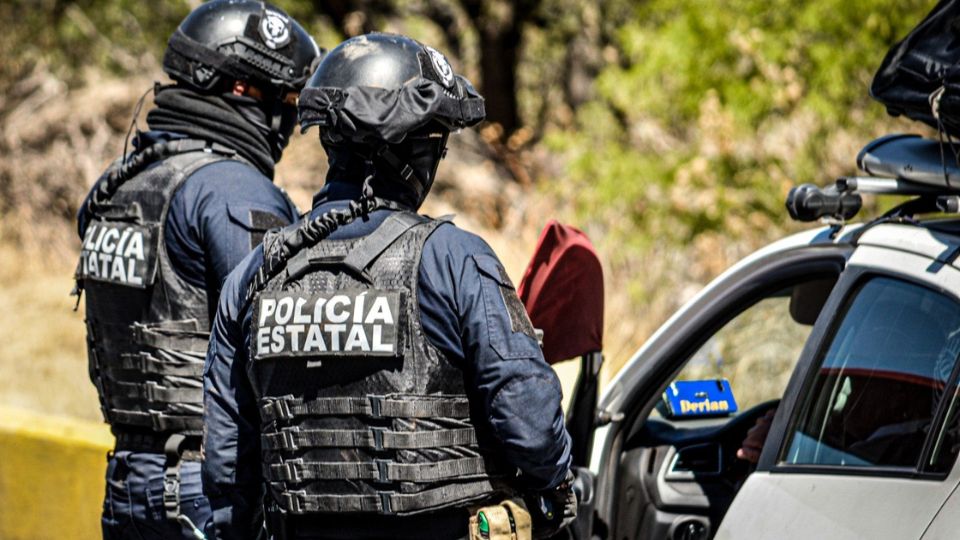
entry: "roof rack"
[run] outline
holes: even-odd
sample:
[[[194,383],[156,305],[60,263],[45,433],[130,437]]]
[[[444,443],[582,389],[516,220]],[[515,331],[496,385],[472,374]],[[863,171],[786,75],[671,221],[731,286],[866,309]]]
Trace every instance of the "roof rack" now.
[[[844,176],[836,180],[834,184],[823,189],[812,184],[805,184],[792,188],[787,196],[786,205],[792,219],[803,222],[822,220],[836,224],[854,218],[863,205],[860,193],[917,196],[886,213],[878,219],[906,218],[925,213],[960,213],[960,147],[955,149],[952,142],[944,143],[910,134],[887,135],[870,143],[858,154],[857,164],[868,176]]]

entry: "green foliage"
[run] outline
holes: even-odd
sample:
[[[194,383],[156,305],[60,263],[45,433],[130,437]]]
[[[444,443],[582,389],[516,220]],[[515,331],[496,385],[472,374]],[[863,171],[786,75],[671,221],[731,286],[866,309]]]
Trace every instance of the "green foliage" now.
[[[71,83],[78,82],[85,69],[97,68],[120,74],[131,74],[158,65],[168,38],[196,2],[185,0],[144,1],[139,0],[8,0],[0,4],[0,19],[15,22],[0,33],[0,50],[5,60],[0,66],[0,89],[5,89],[40,64],[45,65],[61,79]],[[343,38],[334,29],[328,18],[316,12],[311,0],[279,0],[271,2],[285,10],[308,28],[321,46],[334,47]]]
[[[688,242],[705,232],[720,231],[734,238],[744,235],[763,236],[783,226],[782,198],[791,182],[826,182],[834,174],[853,167],[853,153],[838,165],[836,153],[839,142],[854,148],[888,125],[883,108],[870,100],[867,90],[871,77],[890,46],[917,23],[933,5],[915,0],[816,0],[798,3],[787,0],[732,0],[724,3],[695,0],[649,0],[635,7],[631,20],[616,31],[616,57],[596,78],[596,100],[578,111],[576,129],[554,131],[545,139],[551,149],[568,157],[570,187],[575,191],[580,220],[597,224],[614,235],[612,241],[641,248],[653,242]]]
[[[98,67],[117,72],[129,72],[142,67],[141,55],[160,52],[169,35],[189,9],[186,0],[176,0],[160,2],[145,2],[138,0],[83,0],[75,1],[53,0],[13,0],[0,4],[0,17],[6,21],[18,21],[8,26],[0,36],[0,51],[7,60],[0,69],[0,83],[7,84],[39,63],[46,64],[63,79],[71,80],[78,76],[84,67]]]

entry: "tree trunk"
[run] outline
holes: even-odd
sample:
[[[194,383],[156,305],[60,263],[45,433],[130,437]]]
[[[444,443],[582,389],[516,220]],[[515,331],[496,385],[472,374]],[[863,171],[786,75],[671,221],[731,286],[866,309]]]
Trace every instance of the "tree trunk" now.
[[[480,57],[481,85],[481,93],[486,101],[487,120],[500,124],[503,129],[503,138],[507,137],[520,126],[520,122],[517,97],[517,78],[516,73],[519,53],[518,49],[521,39],[519,24],[510,24],[503,27],[488,25],[478,28]]]

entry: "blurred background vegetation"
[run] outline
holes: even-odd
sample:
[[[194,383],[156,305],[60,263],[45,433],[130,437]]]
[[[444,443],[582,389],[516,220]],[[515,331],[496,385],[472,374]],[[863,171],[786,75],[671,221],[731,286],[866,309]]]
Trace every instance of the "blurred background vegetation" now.
[[[551,216],[583,228],[598,246],[605,266],[607,379],[663,320],[715,275],[747,253],[793,229],[783,209],[783,197],[794,182],[824,182],[853,171],[856,152],[872,138],[894,130],[921,131],[920,127],[890,118],[867,94],[867,85],[889,46],[907,33],[935,3],[931,0],[641,0],[277,0],[277,4],[306,25],[327,49],[346,37],[374,29],[405,33],[442,49],[485,95],[491,122],[459,136],[442,170],[429,212],[456,211],[460,225],[483,235],[501,253],[514,280],[519,280],[542,224]],[[71,313],[70,276],[78,243],[72,223],[76,208],[92,181],[121,150],[135,100],[156,80],[165,80],[158,65],[167,37],[197,1],[83,0],[7,0],[1,3],[0,131],[0,301],[18,314],[6,318],[0,343],[0,401],[94,418],[98,417],[92,386],[86,383],[81,316]],[[316,140],[297,138],[277,174],[303,210],[322,181],[324,156]],[[25,384],[22,375],[25,362],[36,376]],[[36,387],[64,389],[38,397]]]

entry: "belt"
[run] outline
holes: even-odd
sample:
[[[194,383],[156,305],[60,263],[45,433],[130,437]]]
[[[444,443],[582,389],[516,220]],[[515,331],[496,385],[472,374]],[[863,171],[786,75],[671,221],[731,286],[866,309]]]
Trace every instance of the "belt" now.
[[[123,431],[115,433],[116,438],[115,451],[126,451],[165,454],[165,444],[172,434],[145,432],[132,432]],[[201,461],[200,449],[201,445],[201,436],[192,436],[186,438],[181,446],[180,459],[187,461]]]

